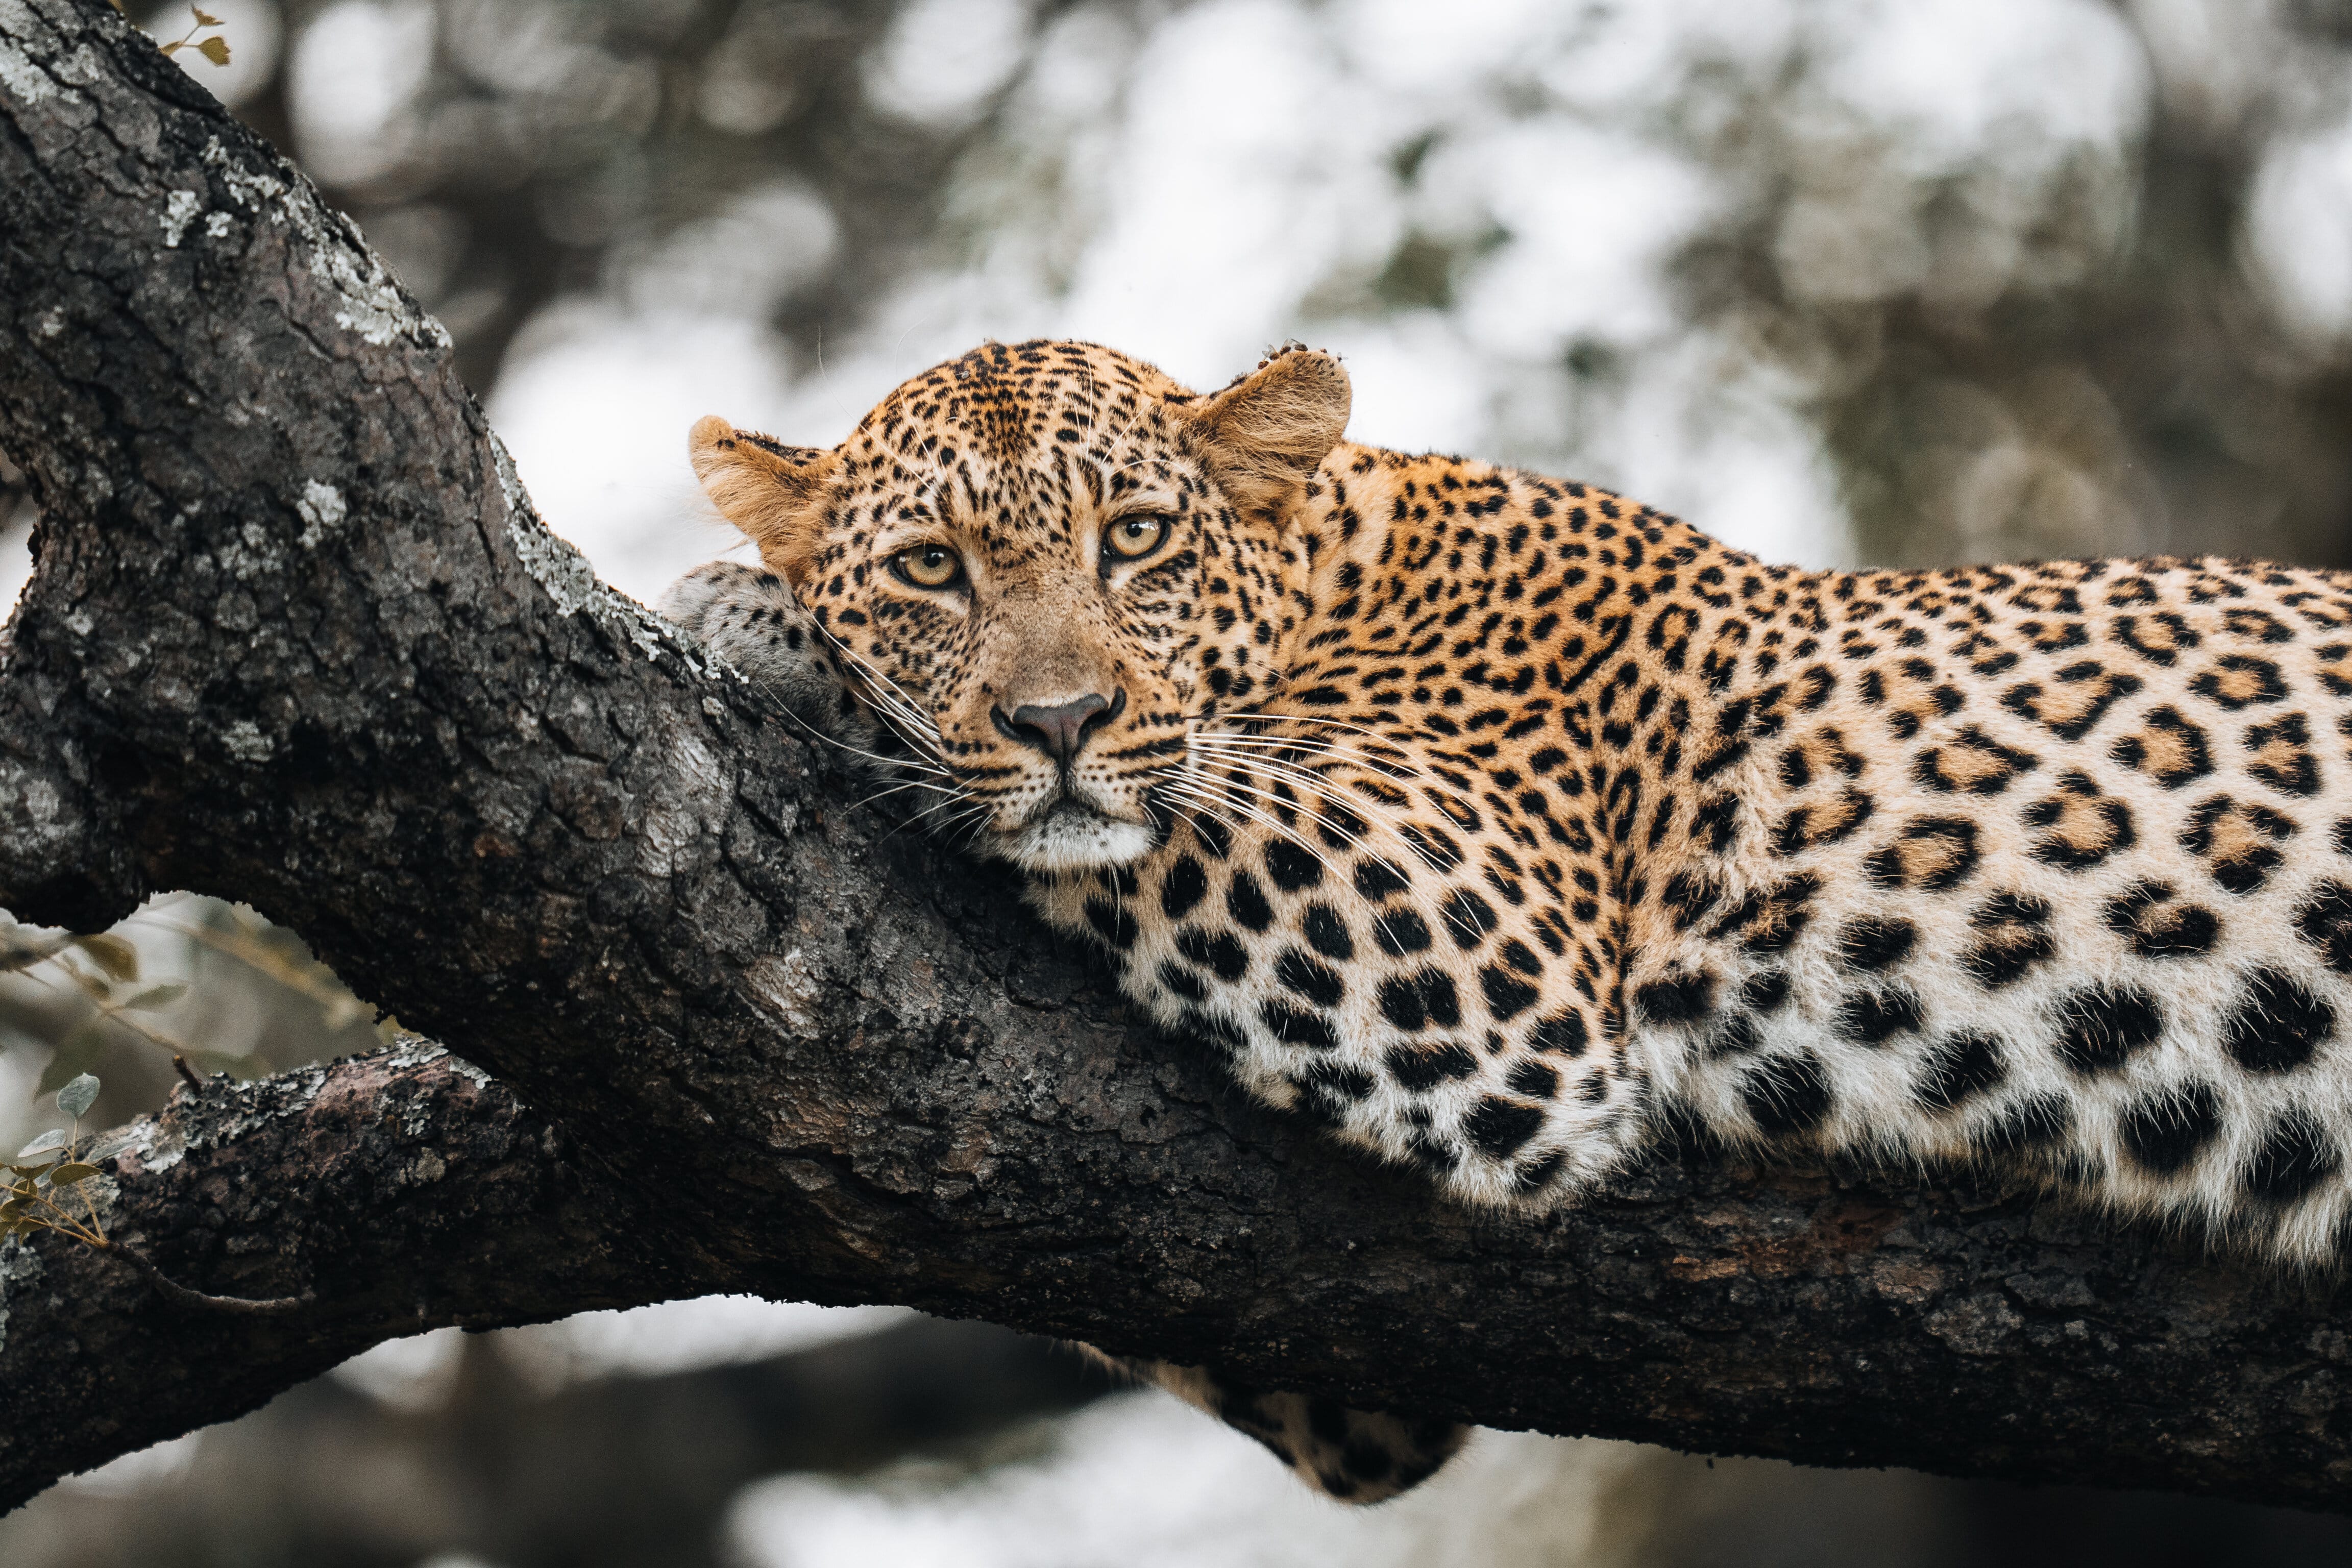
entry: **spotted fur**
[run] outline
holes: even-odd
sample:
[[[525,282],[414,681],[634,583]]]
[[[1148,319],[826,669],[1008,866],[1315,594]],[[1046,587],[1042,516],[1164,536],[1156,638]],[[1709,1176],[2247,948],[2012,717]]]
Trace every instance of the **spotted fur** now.
[[[1475,461],[1345,443],[1346,377],[1328,355],[1292,350],[1207,397],[1106,348],[1040,342],[984,347],[898,388],[836,449],[786,448],[711,419],[696,427],[696,467],[768,564],[698,574],[687,618],[928,792],[937,824],[1026,866],[1046,918],[1102,945],[1139,1004],[1221,1049],[1249,1089],[1475,1204],[1537,1209],[1571,1201],[1624,1166],[1669,1112],[1737,1146],[1802,1145],[1895,1161],[1988,1163],[2307,1265],[2337,1258],[2352,1215],[2352,578],[2247,561],[2159,559],[1835,574],[1763,564],[1663,514],[1591,487]],[[889,564],[915,543],[951,551],[968,573],[957,592],[911,585]],[[1009,719],[1099,699],[1066,761]],[[1140,515],[1164,521],[1166,542],[1133,564],[1106,558],[1106,531]],[[800,638],[791,650],[728,621],[757,614]]]

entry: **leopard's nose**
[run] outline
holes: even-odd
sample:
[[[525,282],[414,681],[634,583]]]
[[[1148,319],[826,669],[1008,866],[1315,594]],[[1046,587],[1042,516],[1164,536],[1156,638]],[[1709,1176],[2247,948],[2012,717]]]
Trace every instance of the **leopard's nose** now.
[[[1093,733],[1115,721],[1127,706],[1122,689],[1108,700],[1099,694],[1087,694],[1071,701],[1049,706],[1025,705],[1015,708],[1008,717],[1002,708],[991,708],[991,717],[998,731],[1007,738],[1039,750],[1063,766],[1069,765]]]

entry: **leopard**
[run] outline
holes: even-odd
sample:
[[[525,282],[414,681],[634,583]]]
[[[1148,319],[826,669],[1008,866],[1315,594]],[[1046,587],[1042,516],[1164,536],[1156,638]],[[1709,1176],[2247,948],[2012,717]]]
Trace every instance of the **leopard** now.
[[[1592,1196],[1679,1129],[1730,1152],[1978,1168],[2298,1269],[2328,1267],[2352,1226],[2352,574],[2217,556],[1835,571],[1769,563],[1604,488],[1456,456],[1406,453],[1347,440],[1353,389],[1338,357],[1291,342],[1213,394],[1101,344],[991,342],[906,381],[833,447],[797,447],[709,416],[689,433],[693,470],[760,563],[707,564],[673,587],[662,610],[797,719],[903,785],[927,827],[1015,867],[1045,923],[1096,947],[1135,1006],[1215,1054],[1246,1092],[1481,1209],[1540,1214]],[[1254,1436],[1328,1496],[1375,1502],[1418,1484],[1462,1446],[1465,1429],[1137,1358],[1118,1363]]]

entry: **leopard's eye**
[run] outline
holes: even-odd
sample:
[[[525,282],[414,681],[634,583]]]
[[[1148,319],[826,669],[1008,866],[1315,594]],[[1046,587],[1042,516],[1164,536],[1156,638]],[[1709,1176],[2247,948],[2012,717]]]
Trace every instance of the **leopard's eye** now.
[[[1171,519],[1159,514],[1134,514],[1118,520],[1111,523],[1105,535],[1107,556],[1131,561],[1150,555],[1160,548],[1171,532]]]
[[[941,589],[955,585],[964,576],[962,564],[956,552],[941,544],[933,543],[916,546],[900,552],[891,557],[889,564],[894,574],[912,585],[927,589]]]

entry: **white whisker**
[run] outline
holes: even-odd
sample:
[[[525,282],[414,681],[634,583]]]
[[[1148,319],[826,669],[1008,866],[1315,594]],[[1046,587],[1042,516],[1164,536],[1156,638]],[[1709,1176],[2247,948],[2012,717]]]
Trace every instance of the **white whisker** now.
[[[869,699],[879,708],[917,727],[925,739],[919,743],[936,749],[942,739],[934,721],[921,710],[905,692],[857,651],[828,629],[818,626],[815,629],[825,637],[828,644],[846,658],[863,677]]]
[[[1409,726],[1399,724],[1385,731],[1367,725],[1321,715],[1250,711],[1202,714],[1192,716],[1192,721],[1204,723],[1215,718],[1234,723],[1261,724],[1302,723],[1342,730],[1402,744],[1410,742],[1414,734]]]
[[[782,712],[814,739],[851,755],[890,768],[912,768],[924,770],[944,778],[952,778],[951,772],[940,765],[919,759],[901,759],[886,757],[853,745],[814,725],[787,706],[782,706]]]
[[[1185,792],[1193,798],[1212,799],[1238,812],[1289,840],[1336,873],[1337,869],[1326,858],[1322,849],[1291,827],[1282,823],[1271,813],[1227,795],[1211,796],[1186,787]]]
[[[1318,847],[1279,822],[1270,812],[1239,798],[1244,795],[1274,803],[1321,826],[1329,826],[1328,819],[1306,803],[1283,801],[1262,787],[1234,780],[1229,773],[1203,769],[1183,776],[1188,796],[1198,800],[1205,787],[1214,786],[1222,804],[1306,848],[1329,868],[1337,869]],[[1378,837],[1392,856],[1428,870],[1438,869],[1430,863],[1427,852],[1402,830],[1410,823],[1383,803],[1326,795],[1367,829],[1367,837]],[[1433,921],[1443,920],[1433,892],[1407,870],[1403,901]],[[1309,775],[1291,781],[1321,795],[1332,786]]]
[[[1262,759],[1254,759],[1248,762],[1234,761],[1225,765],[1228,773],[1235,769],[1255,770],[1250,774],[1255,781],[1256,772],[1262,772],[1274,780],[1291,784],[1315,798],[1345,810],[1353,817],[1362,816],[1346,797],[1337,793],[1328,782],[1311,774],[1294,773]],[[1309,811],[1304,804],[1286,801],[1277,794],[1269,795],[1263,789],[1254,791],[1267,798],[1278,801],[1295,810]],[[1319,822],[1328,821],[1321,814],[1309,812]],[[1338,824],[1330,824],[1336,830]]]
[[[863,808],[909,790],[925,790],[954,801],[965,799],[962,791],[919,780],[904,781],[864,797],[854,803],[852,809]]]

